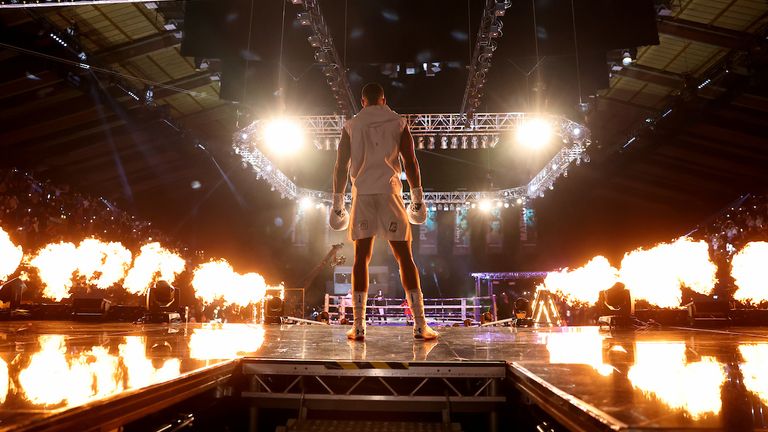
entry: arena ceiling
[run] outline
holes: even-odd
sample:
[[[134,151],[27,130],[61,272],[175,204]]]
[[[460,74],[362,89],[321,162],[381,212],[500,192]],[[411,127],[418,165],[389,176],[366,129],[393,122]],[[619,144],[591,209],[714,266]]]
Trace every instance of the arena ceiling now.
[[[4,165],[28,168],[39,176],[101,194],[173,228],[213,206],[210,222],[235,213],[276,205],[276,199],[229,158],[229,140],[237,125],[262,112],[277,88],[274,79],[261,80],[249,99],[240,104],[220,100],[221,64],[213,59],[204,67],[179,52],[184,28],[184,1],[9,9],[0,9],[3,48],[0,52],[0,141]],[[608,87],[589,100],[586,113],[554,97],[547,107],[589,125],[597,142],[590,150],[593,162],[559,180],[554,191],[536,204],[542,208],[542,229],[550,229],[561,238],[583,239],[573,233],[610,242],[610,228],[597,235],[600,225],[614,227],[616,233],[648,222],[647,229],[633,231],[637,237],[677,232],[747,191],[765,192],[768,181],[768,94],[766,82],[766,31],[768,4],[763,0],[676,0],[658,3],[659,45],[638,47],[635,64],[612,71]],[[437,40],[441,22],[452,39],[434,53],[439,61],[458,62],[459,68],[446,68],[434,77],[402,77],[402,86],[388,85],[393,105],[402,112],[458,112],[466,80],[464,68],[483,2],[470,0],[467,11],[435,10],[427,28]],[[434,189],[508,187],[531,174],[529,162],[495,150],[499,157],[478,151],[449,157],[421,153],[425,171],[433,174]],[[415,49],[405,44],[368,44],[365,38],[377,30],[365,27],[368,18],[352,16],[337,2],[325,2],[327,19],[337,42],[344,41],[353,87],[380,73],[379,61],[409,62]],[[494,61],[482,112],[542,109],[531,101],[530,58],[522,62],[519,48],[531,45],[508,24]],[[285,28],[284,65],[291,80],[289,107],[303,114],[330,113],[332,96],[313,60],[306,33],[289,19]],[[424,22],[414,21],[415,10],[405,1],[370,2],[365,10],[397,20],[389,24],[417,35]],[[294,175],[320,189],[331,186],[325,178],[333,155],[302,158]],[[265,59],[274,55],[281,25],[279,19],[260,28],[253,49],[263,48]],[[78,48],[62,48],[49,33],[64,34],[74,25]],[[154,107],[147,106],[141,97],[147,85],[153,85]],[[281,10],[282,0],[263,6],[267,18]],[[76,65],[79,51],[86,52],[90,71]],[[524,9],[504,18],[513,23],[525,16]],[[192,180],[202,181],[203,190],[191,190]],[[568,222],[556,216],[570,208]],[[289,17],[299,11],[288,2]],[[264,69],[275,70],[274,65],[265,60]],[[550,34],[573,29],[550,28]],[[227,173],[231,184],[223,180],[220,169]],[[662,213],[667,222],[657,220]]]

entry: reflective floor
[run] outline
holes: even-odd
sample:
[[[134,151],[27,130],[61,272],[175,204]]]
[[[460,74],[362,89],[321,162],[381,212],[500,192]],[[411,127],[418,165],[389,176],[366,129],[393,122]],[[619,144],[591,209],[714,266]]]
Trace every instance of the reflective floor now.
[[[232,324],[214,327],[197,324],[170,328],[161,325],[141,326],[130,324],[91,324],[67,322],[1,322],[0,327],[0,430],[30,416],[43,416],[97,400],[109,398],[243,356],[273,359],[403,361],[508,360],[512,378],[530,377],[554,395],[618,428],[711,428],[742,429],[740,422],[750,421],[768,405],[768,329],[739,329],[723,331],[676,329],[642,331],[610,335],[593,327],[526,329],[506,328],[444,328],[437,342],[414,341],[408,327],[369,327],[366,342],[349,342],[345,337],[346,326],[267,326]]]

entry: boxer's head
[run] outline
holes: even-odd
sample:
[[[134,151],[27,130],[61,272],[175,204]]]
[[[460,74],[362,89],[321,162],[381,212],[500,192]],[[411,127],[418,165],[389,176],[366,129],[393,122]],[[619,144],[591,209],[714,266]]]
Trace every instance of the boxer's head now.
[[[362,91],[362,95],[361,102],[363,107],[371,105],[381,105],[386,104],[386,99],[384,96],[384,91],[381,85],[377,83],[368,83],[363,87]]]

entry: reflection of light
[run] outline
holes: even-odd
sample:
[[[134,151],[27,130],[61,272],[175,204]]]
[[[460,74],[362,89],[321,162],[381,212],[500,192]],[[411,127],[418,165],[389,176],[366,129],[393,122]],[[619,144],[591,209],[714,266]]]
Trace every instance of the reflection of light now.
[[[9,235],[0,227],[0,282],[4,281],[6,277],[14,273],[21,261],[23,254],[22,248],[20,246],[16,246],[10,239]]]
[[[278,118],[270,121],[264,126],[264,143],[275,153],[283,155],[293,154],[299,150],[303,145],[304,140],[303,131],[300,125],[290,120],[282,118]]]
[[[768,344],[745,344],[739,346],[739,350],[744,361],[741,365],[745,386],[759,397],[764,404],[768,405]]]
[[[549,351],[551,364],[581,364],[590,366],[600,374],[606,376],[610,375],[613,370],[612,366],[603,363],[602,348],[604,336],[599,333],[599,328],[595,327],[586,327],[581,329],[558,333],[551,333],[547,335],[547,350]]]
[[[732,275],[738,288],[734,295],[735,299],[741,301],[749,301],[757,303],[768,300],[768,267],[765,262],[768,262],[768,242],[750,242],[745,245],[744,248],[735,255],[732,260]]]
[[[40,351],[32,355],[28,366],[19,373],[18,380],[23,397],[34,405],[78,405],[118,393],[128,388],[138,388],[175,378],[180,375],[180,361],[176,359],[167,359],[161,368],[155,368],[146,354],[146,343],[144,337],[132,336],[126,337],[126,343],[119,346],[119,356],[110,354],[107,348],[100,346],[94,346],[89,350],[69,355],[66,348],[64,335],[46,335],[39,337]],[[0,380],[2,380],[2,371],[0,367]]]
[[[112,394],[123,389],[117,374],[118,370],[118,358],[109,354],[105,348],[97,346],[68,360],[66,356],[65,336],[40,336],[41,351],[33,355],[28,366],[19,373],[18,379],[25,399],[36,405],[57,405],[61,403],[68,405],[77,405]]]
[[[180,360],[176,358],[166,359],[160,368],[155,368],[151,359],[147,358],[146,349],[146,338],[139,336],[127,336],[126,343],[119,346],[119,352],[127,371],[129,388],[138,388],[169,380],[180,375]]]
[[[710,414],[718,414],[721,410],[721,387],[725,379],[725,373],[722,366],[712,357],[702,357],[699,362],[686,363],[686,347],[684,343],[655,342],[638,342],[636,346],[636,363],[629,370],[628,377],[634,387],[640,389],[644,394],[655,397],[674,409],[683,409],[695,420]]]
[[[633,298],[645,300],[652,304],[662,307],[679,307],[681,302],[681,295],[680,286],[683,285],[699,293],[709,294],[716,280],[717,267],[711,260],[709,256],[708,244],[703,241],[694,241],[684,236],[672,243],[665,243],[659,244],[650,249],[638,249],[625,255],[621,263],[619,275],[621,280],[632,294]]]
[[[190,357],[199,360],[230,359],[237,358],[249,353],[253,353],[259,350],[264,340],[264,328],[260,326],[240,325],[225,325],[221,327],[206,327],[194,329],[189,342]]]
[[[542,118],[531,118],[523,121],[523,123],[518,126],[516,133],[516,137],[519,142],[527,147],[535,149],[540,148],[547,144],[550,140],[553,132],[551,123]]]
[[[9,387],[9,376],[8,365],[4,359],[0,358],[0,404],[3,404],[5,401],[8,393]]]
[[[618,272],[604,256],[596,256],[585,265],[579,268],[571,270],[566,268],[558,272],[549,272],[545,279],[544,284],[547,289],[562,296],[568,303],[595,303],[598,299],[599,292],[608,289],[618,281]]]

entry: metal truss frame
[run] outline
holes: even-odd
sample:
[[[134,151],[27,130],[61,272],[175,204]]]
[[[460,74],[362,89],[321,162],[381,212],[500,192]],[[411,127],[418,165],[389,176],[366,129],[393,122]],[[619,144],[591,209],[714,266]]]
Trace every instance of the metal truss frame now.
[[[5,8],[30,8],[53,7],[71,6],[94,5],[119,4],[130,3],[147,3],[150,1],[144,0],[67,0],[63,2],[60,0],[4,0],[0,2],[0,9]],[[162,2],[175,1],[177,0],[152,0],[155,2]]]
[[[488,72],[491,66],[491,60],[497,44],[494,40],[502,36],[502,25],[501,16],[505,15],[505,10],[511,5],[505,0],[486,0],[478,31],[470,65],[469,72],[461,107],[461,114],[464,120],[471,123],[475,111],[479,106]]]
[[[550,272],[485,272],[483,273],[471,273],[471,276],[476,279],[483,280],[504,280],[546,277]]]
[[[309,43],[315,48],[315,61],[323,66],[323,72],[336,100],[339,109],[345,117],[350,117],[358,111],[358,105],[346,76],[346,71],[333,42],[331,35],[321,11],[318,0],[303,0],[301,4],[304,11],[298,17],[301,24],[310,28],[313,34],[308,39]]]
[[[557,178],[566,175],[572,163],[590,162],[586,150],[591,143],[590,131],[582,125],[560,116],[548,116],[549,121],[556,125],[555,132],[567,143],[527,185],[492,191],[469,191],[425,192],[425,201],[435,212],[437,204],[448,209],[467,208],[473,203],[488,200],[499,205],[519,200],[523,201],[543,196],[546,190],[552,189]],[[469,126],[462,123],[462,114],[403,114],[417,137],[465,137],[473,134],[491,136],[511,132],[522,123],[529,114],[523,113],[478,113]],[[258,179],[264,179],[284,198],[296,200],[307,199],[326,204],[332,202],[332,193],[299,187],[275,166],[254,144],[261,138],[261,121],[256,121],[234,134],[233,141],[234,151],[241,156],[244,164],[255,171]],[[345,117],[337,115],[305,116],[292,118],[310,135],[315,137],[315,147],[329,150],[336,149],[337,143],[321,146],[317,137],[338,139]],[[404,201],[410,202],[409,193],[404,193]],[[430,140],[429,150],[434,150],[434,140]],[[351,202],[351,195],[347,193],[346,201]],[[440,149],[446,149],[441,142]]]
[[[403,362],[333,361],[269,360],[243,358],[242,363],[242,374],[250,379],[249,389],[241,393],[242,398],[251,398],[255,407],[262,408],[295,407],[298,400],[302,405],[302,409],[337,410],[368,410],[375,404],[379,410],[384,407],[395,410],[418,412],[439,410],[449,404],[453,411],[487,411],[491,414],[507,401],[500,391],[507,376],[507,363],[502,361],[450,362]],[[422,343],[424,358],[428,355],[429,347]]]

